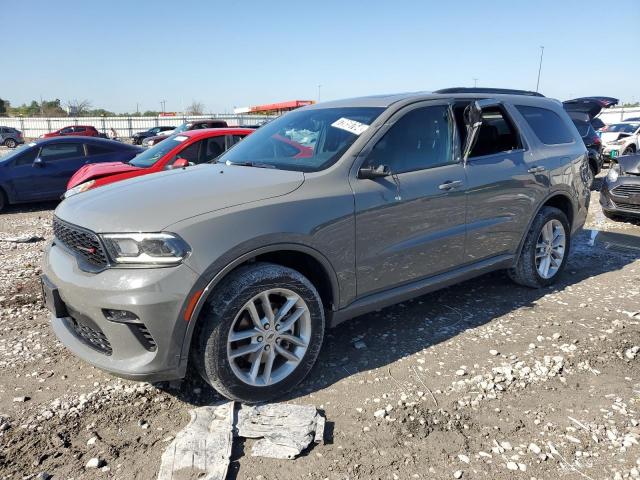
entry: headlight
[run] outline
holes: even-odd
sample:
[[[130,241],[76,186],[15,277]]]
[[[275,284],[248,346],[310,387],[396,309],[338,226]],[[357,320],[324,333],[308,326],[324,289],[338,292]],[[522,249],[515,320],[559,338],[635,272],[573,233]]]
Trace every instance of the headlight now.
[[[116,264],[145,265],[178,265],[186,256],[190,250],[189,246],[177,235],[170,233],[132,233],[128,234],[105,234],[101,235],[111,260]]]
[[[621,172],[620,167],[618,163],[614,163],[610,168],[607,177],[608,181],[612,182],[616,182]]]
[[[609,142],[609,145],[623,145],[625,142],[625,140],[615,140],[617,141],[613,141]]]
[[[65,199],[76,194],[84,192],[92,188],[95,183],[95,180],[91,180],[86,182],[85,182],[74,187],[66,191],[63,196]]]

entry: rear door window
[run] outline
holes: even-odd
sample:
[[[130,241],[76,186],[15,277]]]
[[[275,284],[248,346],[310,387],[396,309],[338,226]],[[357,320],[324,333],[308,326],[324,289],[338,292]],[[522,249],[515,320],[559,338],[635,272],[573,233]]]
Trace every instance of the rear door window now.
[[[476,143],[469,156],[470,158],[475,157],[498,154],[515,150],[522,148],[518,132],[511,121],[500,107],[490,107],[482,110],[482,125],[478,133],[478,137]]]
[[[104,154],[113,153],[113,149],[104,146],[91,144],[87,144],[86,146],[87,150],[87,155],[90,156],[102,155]]]
[[[219,136],[215,137],[211,137],[203,141],[203,147],[204,149],[202,157],[202,162],[208,162],[214,160],[219,156],[225,151],[225,136]]]
[[[532,129],[539,140],[546,145],[566,144],[573,143],[574,138],[570,130],[560,116],[551,110],[544,108],[520,105],[515,105]]]

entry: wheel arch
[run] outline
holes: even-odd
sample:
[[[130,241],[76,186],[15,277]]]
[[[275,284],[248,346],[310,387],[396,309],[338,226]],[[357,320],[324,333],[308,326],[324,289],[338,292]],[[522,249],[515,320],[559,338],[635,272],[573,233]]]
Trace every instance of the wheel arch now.
[[[304,245],[292,243],[280,243],[258,248],[237,256],[233,261],[229,262],[221,268],[213,266],[202,276],[200,280],[191,290],[183,308],[183,314],[190,314],[184,320],[187,325],[180,357],[180,365],[186,370],[186,366],[193,339],[193,335],[201,318],[202,308],[217,285],[221,282],[232,272],[244,265],[260,261],[278,264],[294,269],[308,278],[318,291],[328,315],[339,305],[339,285],[336,273],[328,259],[321,253],[315,249]],[[198,300],[190,310],[189,305],[195,296]]]
[[[552,193],[543,200],[529,220],[527,227],[523,233],[518,249],[515,256],[514,261],[517,262],[528,234],[535,219],[538,214],[544,207],[549,206],[557,208],[563,212],[567,217],[570,226],[570,230],[573,229],[573,223],[576,213],[574,203],[569,194],[563,191],[558,191]]]

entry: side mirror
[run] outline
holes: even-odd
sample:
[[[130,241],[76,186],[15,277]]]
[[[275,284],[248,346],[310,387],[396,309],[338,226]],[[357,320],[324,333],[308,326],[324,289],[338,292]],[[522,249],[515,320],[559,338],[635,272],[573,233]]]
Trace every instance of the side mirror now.
[[[178,159],[174,161],[172,165],[172,169],[184,168],[189,166],[189,161],[183,158],[178,158]]]
[[[364,167],[359,170],[358,174],[358,178],[363,179],[374,179],[386,177],[392,174],[388,166],[384,165],[379,165],[376,167]]]
[[[32,166],[35,167],[43,167],[45,166],[45,162],[41,159],[43,158],[37,157],[33,162]]]

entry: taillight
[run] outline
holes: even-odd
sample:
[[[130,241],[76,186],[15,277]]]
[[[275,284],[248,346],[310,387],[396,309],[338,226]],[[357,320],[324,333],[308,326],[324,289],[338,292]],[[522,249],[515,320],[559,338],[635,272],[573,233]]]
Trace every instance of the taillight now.
[[[601,140],[599,136],[597,135],[595,135],[592,141],[593,143],[594,144],[599,145],[601,144]]]

